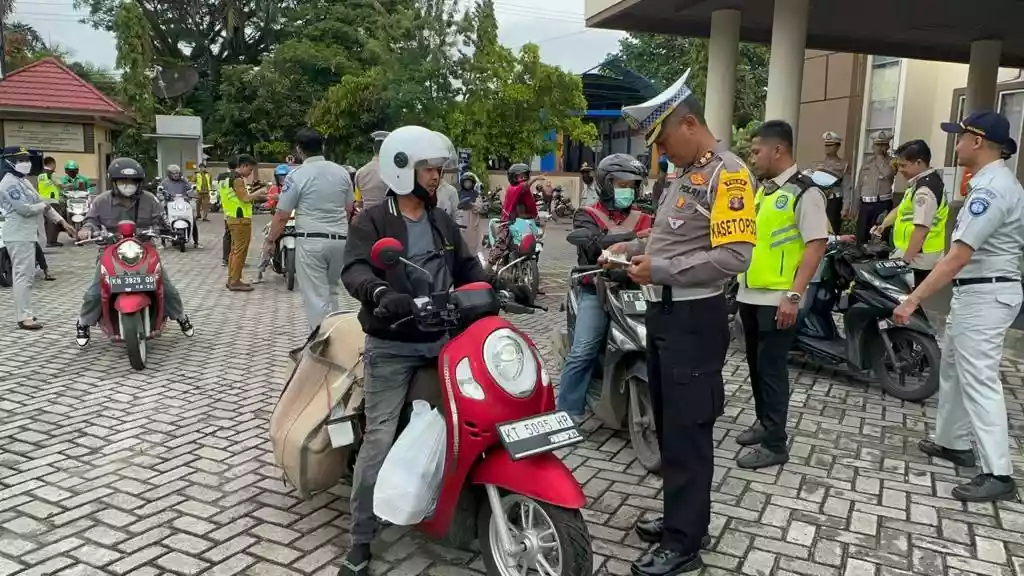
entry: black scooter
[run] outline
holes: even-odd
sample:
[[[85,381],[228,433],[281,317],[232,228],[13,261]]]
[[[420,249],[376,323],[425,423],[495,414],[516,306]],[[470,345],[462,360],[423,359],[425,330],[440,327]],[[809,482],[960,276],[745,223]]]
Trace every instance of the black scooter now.
[[[661,461],[648,382],[646,359],[646,330],[644,317],[647,304],[640,289],[626,277],[623,270],[607,271],[595,266],[577,266],[572,269],[562,309],[566,312],[566,325],[557,335],[556,354],[562,356],[563,364],[572,343],[577,314],[577,302],[582,289],[581,281],[586,277],[593,277],[601,300],[610,320],[605,345],[599,355],[588,386],[587,404],[604,426],[617,430],[628,429],[632,445],[639,461],[649,471],[656,472],[660,469]],[[614,244],[635,239],[634,233],[593,235],[589,230],[577,229],[568,234],[567,241],[574,246],[596,245],[603,250]]]
[[[892,322],[892,312],[911,292],[912,270],[900,260],[890,260],[886,247],[859,247],[832,241],[827,248],[822,276],[807,304],[810,308],[798,326],[793,348],[831,364],[844,364],[856,370],[870,370],[879,381],[882,388],[894,397],[907,401],[922,401],[932,396],[939,388],[940,350],[936,341],[936,332],[923,310],[919,308],[906,326],[898,326]],[[842,331],[836,324],[833,312],[843,314]],[[740,324],[738,315],[734,322]]]

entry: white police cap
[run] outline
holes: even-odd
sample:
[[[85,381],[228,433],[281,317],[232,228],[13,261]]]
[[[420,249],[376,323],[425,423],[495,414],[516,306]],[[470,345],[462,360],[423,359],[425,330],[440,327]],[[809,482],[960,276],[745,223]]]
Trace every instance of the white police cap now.
[[[692,94],[692,90],[685,84],[690,72],[689,68],[673,85],[657,96],[641,104],[623,107],[622,112],[624,118],[633,130],[644,131],[647,144],[651,145],[658,137],[662,123],[675,109],[679,103]]]

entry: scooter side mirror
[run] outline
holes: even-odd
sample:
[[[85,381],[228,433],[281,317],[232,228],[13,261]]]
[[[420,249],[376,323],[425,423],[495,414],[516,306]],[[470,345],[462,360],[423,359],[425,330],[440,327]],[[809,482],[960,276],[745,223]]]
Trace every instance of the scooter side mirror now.
[[[387,270],[396,266],[400,261],[404,248],[400,241],[394,238],[386,237],[375,242],[371,249],[370,254],[371,261],[375,267],[383,270]]]
[[[579,247],[588,245],[592,243],[594,239],[593,233],[589,230],[583,228],[579,228],[570,232],[567,236],[567,240],[571,245]]]

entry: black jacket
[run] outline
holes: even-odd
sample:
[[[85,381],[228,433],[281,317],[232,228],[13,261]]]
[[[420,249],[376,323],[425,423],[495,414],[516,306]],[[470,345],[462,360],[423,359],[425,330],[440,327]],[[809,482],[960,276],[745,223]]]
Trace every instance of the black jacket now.
[[[398,208],[395,196],[390,193],[382,203],[366,209],[355,218],[350,227],[346,245],[342,280],[348,292],[362,304],[358,317],[365,333],[378,338],[406,342],[434,342],[445,334],[438,332],[423,332],[412,322],[404,322],[394,332],[390,327],[397,319],[378,318],[373,313],[377,304],[373,299],[374,291],[381,286],[388,286],[397,292],[415,296],[406,274],[405,265],[400,263],[393,269],[386,271],[374,267],[370,257],[371,248],[377,240],[387,237],[395,238],[406,247],[408,243],[406,223]],[[487,281],[487,275],[462,238],[458,225],[443,210],[427,208],[427,213],[434,235],[435,247],[444,250],[446,263],[456,287],[476,281]]]

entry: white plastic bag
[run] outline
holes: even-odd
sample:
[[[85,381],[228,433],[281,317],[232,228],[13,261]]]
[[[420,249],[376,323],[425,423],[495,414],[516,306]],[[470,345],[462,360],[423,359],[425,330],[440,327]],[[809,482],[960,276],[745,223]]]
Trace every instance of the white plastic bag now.
[[[410,421],[386,457],[379,474],[374,491],[374,513],[382,519],[397,525],[409,525],[418,523],[433,512],[439,491],[444,468],[446,437],[445,421],[439,412],[423,400],[414,400]]]

